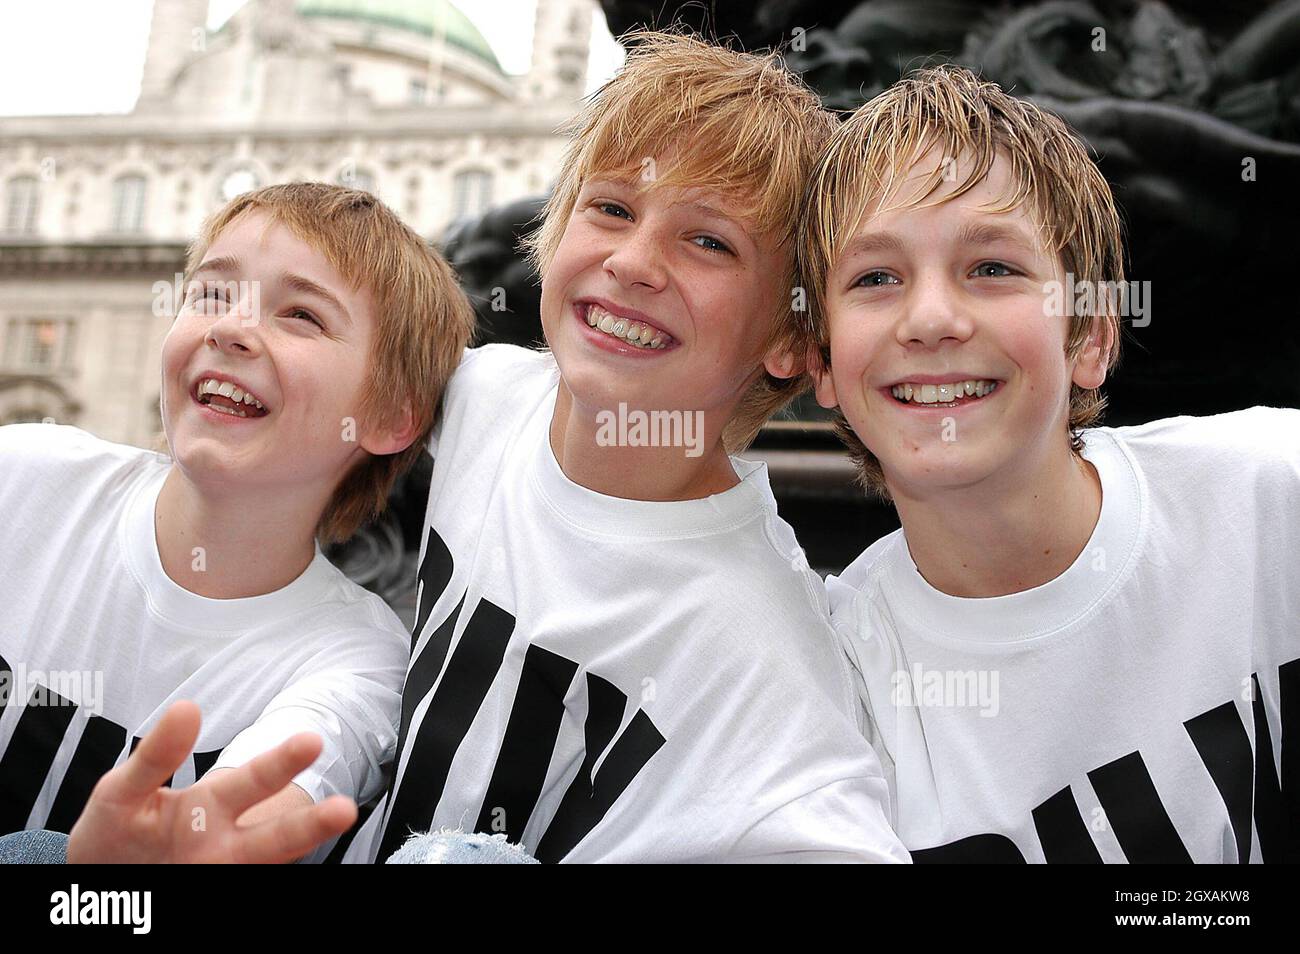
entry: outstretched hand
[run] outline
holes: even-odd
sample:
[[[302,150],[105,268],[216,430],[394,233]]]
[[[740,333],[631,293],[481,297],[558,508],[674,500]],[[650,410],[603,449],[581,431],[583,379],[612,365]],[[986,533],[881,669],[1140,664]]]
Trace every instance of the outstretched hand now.
[[[276,863],[294,861],[325,841],[345,832],[358,816],[354,801],[338,794],[316,804],[292,783],[294,776],[311,765],[321,751],[321,738],[311,733],[300,733],[239,767],[214,772],[187,789],[174,790],[162,787],[191,753],[199,732],[200,710],[193,702],[175,702],[124,763],[108,772],[99,780],[68,839],[68,863]],[[240,818],[256,806],[256,810],[241,825]],[[287,787],[300,798],[285,798]]]

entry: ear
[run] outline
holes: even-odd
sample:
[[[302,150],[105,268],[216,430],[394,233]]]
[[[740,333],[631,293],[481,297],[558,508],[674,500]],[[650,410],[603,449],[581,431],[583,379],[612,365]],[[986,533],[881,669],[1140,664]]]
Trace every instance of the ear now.
[[[765,357],[764,366],[768,373],[777,378],[784,379],[795,377],[804,371],[804,363],[799,356],[786,345],[777,345]]]
[[[378,427],[366,433],[360,443],[363,448],[372,455],[381,456],[399,453],[409,447],[417,437],[418,431],[411,405],[408,400],[391,423],[386,426]]]
[[[1105,380],[1112,343],[1112,328],[1101,318],[1095,318],[1091,330],[1082,348],[1076,357],[1072,374],[1072,382],[1082,388],[1089,390],[1099,388]]]
[[[829,363],[829,348],[819,349],[814,346],[809,348],[805,356],[805,365],[814,385],[814,394],[820,406],[829,410],[838,406],[838,400]]]

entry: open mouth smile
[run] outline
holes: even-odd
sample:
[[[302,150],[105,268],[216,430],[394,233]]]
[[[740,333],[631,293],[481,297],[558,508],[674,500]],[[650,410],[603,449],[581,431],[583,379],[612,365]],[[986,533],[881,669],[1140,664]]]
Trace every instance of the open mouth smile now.
[[[901,382],[886,389],[898,403],[918,407],[955,408],[975,403],[994,393],[1002,382],[977,378],[939,383],[923,383]]]
[[[678,343],[671,334],[645,320],[622,317],[611,312],[595,302],[579,302],[574,306],[578,316],[592,332],[621,352],[633,351],[647,354],[672,348]]]
[[[211,411],[234,418],[258,418],[266,416],[269,412],[263,403],[254,395],[229,381],[212,378],[203,378],[196,385],[192,395],[197,404]]]

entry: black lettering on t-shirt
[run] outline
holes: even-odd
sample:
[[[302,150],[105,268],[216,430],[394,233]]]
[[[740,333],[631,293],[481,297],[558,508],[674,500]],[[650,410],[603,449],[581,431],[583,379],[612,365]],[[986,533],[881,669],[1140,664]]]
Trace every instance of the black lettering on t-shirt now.
[[[1299,658],[1279,666],[1279,689],[1281,772],[1274,767],[1272,738],[1257,677],[1252,675],[1254,748],[1234,702],[1228,701],[1183,723],[1204,767],[1224,801],[1241,864],[1250,860],[1252,818],[1264,862],[1300,861],[1300,727],[1300,662]],[[1087,773],[1107,820],[1128,862],[1188,863],[1192,860],[1157,791],[1140,752],[1131,752]],[[1068,785],[1033,810],[1034,826],[1048,862],[1076,862],[1101,859]],[[964,838],[946,845],[911,852],[914,861],[991,863],[1024,858],[1006,835],[987,833]]]
[[[503,832],[510,843],[519,843],[540,797],[554,752],[565,710],[565,699],[578,668],[576,663],[534,644],[527,650],[515,697],[492,777],[474,830],[489,833]]]
[[[44,824],[45,829],[69,834],[83,809],[96,783],[116,763],[125,745],[127,733],[125,728],[103,717],[92,715],[88,719],[71,761],[68,766],[50,812]]]
[[[411,833],[428,830],[443,793],[455,757],[500,670],[517,619],[485,598],[478,602],[453,652],[449,651],[457,622],[465,609],[466,593],[419,650],[418,643],[433,608],[452,578],[452,555],[437,533],[429,525],[420,573],[422,586],[412,640],[414,656],[404,686],[397,749],[398,764],[391,783],[377,860],[384,862]],[[525,658],[505,732],[475,825],[476,831],[501,832],[517,843],[532,816],[544,784],[563,719],[567,692],[581,664],[531,644]],[[603,678],[587,673],[588,701],[584,761],[542,838],[537,857],[544,861],[560,860],[600,821],[665,740],[644,711],[637,711],[618,740],[609,748],[626,708],[627,696]],[[408,746],[415,711],[437,683],[437,687]],[[593,778],[592,767],[608,747],[610,752]]]
[[[44,686],[36,685],[26,705],[22,706],[14,732],[0,760],[0,834],[23,830],[53,764],[58,750],[77,710],[74,703]],[[11,697],[6,706],[5,715],[14,704]],[[15,694],[22,688],[15,686],[11,692]]]

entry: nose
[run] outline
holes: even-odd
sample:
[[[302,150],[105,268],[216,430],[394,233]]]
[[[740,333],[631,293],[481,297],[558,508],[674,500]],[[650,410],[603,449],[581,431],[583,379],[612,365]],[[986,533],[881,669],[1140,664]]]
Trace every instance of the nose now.
[[[942,276],[927,276],[918,278],[912,285],[902,318],[896,328],[897,341],[905,347],[936,348],[946,341],[959,343],[967,340],[972,336],[974,325],[960,300],[958,290],[952,287],[951,282]]]
[[[204,342],[206,346],[231,355],[251,356],[260,352],[258,329],[262,318],[258,298],[251,290],[255,287],[249,282],[249,287],[241,289],[238,299],[232,302],[221,314],[217,315],[209,326]]]
[[[660,291],[667,283],[667,272],[663,259],[663,243],[666,239],[658,235],[651,225],[640,222],[613,239],[617,243],[604,262],[605,269],[622,285],[629,288],[636,287],[651,291]]]

